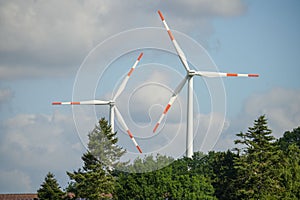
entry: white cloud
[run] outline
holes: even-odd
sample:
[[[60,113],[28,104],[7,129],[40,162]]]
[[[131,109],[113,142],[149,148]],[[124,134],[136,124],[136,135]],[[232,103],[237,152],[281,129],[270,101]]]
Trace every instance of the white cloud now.
[[[13,91],[11,89],[7,88],[0,88],[0,107],[2,103],[5,103],[9,101],[13,98]]]
[[[213,150],[215,150],[215,146],[220,139],[222,133],[227,131],[226,130],[229,128],[230,124],[229,120],[221,113],[211,113],[207,114],[198,114],[197,119],[198,117],[199,123],[198,132],[195,138],[194,144],[199,144],[195,146],[197,147],[194,151],[198,151],[207,152]]]
[[[236,118],[231,121],[230,125],[226,131],[222,135],[217,145],[217,150],[225,150],[230,149],[234,147],[234,140],[237,139],[236,134],[240,132],[246,132],[248,129],[248,127],[252,127],[255,120],[261,115],[266,115],[268,122],[268,126],[272,131],[272,135],[277,138],[282,137],[284,132],[300,126],[300,91],[297,89],[277,88],[273,88],[263,93],[257,94],[250,96],[248,100],[245,102],[244,107],[241,112]]]
[[[218,16],[226,17],[238,15],[245,11],[246,7],[244,3],[242,1],[238,0],[209,0],[211,1],[203,0],[193,0],[179,1],[180,0],[170,3],[166,0],[165,6],[167,6],[170,11],[174,10],[178,11],[176,13],[182,17],[184,16],[188,16],[192,17],[199,16],[213,17]]]
[[[81,142],[78,139],[72,116],[56,112],[52,115],[26,114],[20,114],[12,118],[5,120],[1,125],[1,136],[0,156],[3,161],[0,168],[3,176],[7,175],[6,179],[0,179],[1,186],[7,182],[11,183],[11,187],[15,184],[18,188],[9,188],[11,190],[18,191],[31,192],[35,191],[42,181],[41,177],[45,177],[45,173],[49,171],[63,173],[67,170],[72,170],[80,167],[80,158],[83,151],[83,146],[79,147]],[[19,187],[19,183],[15,183],[16,176],[7,176],[11,173],[16,174],[20,173],[24,174],[19,178],[32,184],[24,184],[22,188]],[[7,169],[11,169],[15,171],[11,171],[7,172]],[[6,192],[1,188],[2,192]]]
[[[40,1],[4,1],[0,3],[0,24],[1,28],[0,37],[0,71],[3,72],[1,78],[18,78],[23,77],[23,72],[25,77],[46,76],[52,76],[66,74],[80,64],[85,56],[94,46],[108,37],[121,31],[139,27],[157,26],[161,27],[161,23],[156,13],[159,8],[169,17],[171,24],[174,24],[173,28],[188,33],[192,31],[197,27],[197,31],[202,30],[201,37],[205,39],[211,34],[212,30],[211,19],[215,17],[231,16],[238,15],[244,12],[246,6],[239,0],[222,1],[212,0],[205,0],[197,1],[193,0],[183,1],[161,1],[141,2],[136,0],[128,2],[119,0],[113,1],[106,0],[102,1],[91,0],[87,1],[60,1],[59,0],[46,2]]]
[[[20,192],[27,192],[32,190],[32,185],[30,177],[25,173],[21,171],[14,169],[13,170],[9,170],[5,171],[4,170],[0,171],[0,192],[7,193],[13,193],[17,191]]]
[[[300,125],[300,90],[294,89],[278,88],[274,88],[264,93],[254,95],[246,102],[245,107],[245,112],[248,116],[253,118],[254,121],[259,115],[266,114],[267,120],[268,118],[269,127],[273,130],[273,134],[277,137],[281,137],[285,131],[295,128]]]

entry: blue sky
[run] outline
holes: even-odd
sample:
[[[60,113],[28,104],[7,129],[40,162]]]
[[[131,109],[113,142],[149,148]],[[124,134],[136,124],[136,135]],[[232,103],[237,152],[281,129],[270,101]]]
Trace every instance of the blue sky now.
[[[195,121],[198,128],[195,128],[195,150],[224,150],[233,147],[233,141],[236,133],[246,130],[260,114],[266,114],[269,121],[269,125],[276,137],[280,137],[283,132],[298,127],[300,120],[300,82],[298,76],[300,72],[299,54],[300,50],[299,1],[295,0],[253,1],[232,0],[216,1],[158,1],[148,2],[132,1],[125,4],[121,1],[91,1],[52,1],[47,3],[39,1],[22,2],[16,1],[1,1],[0,6],[0,128],[0,192],[36,192],[48,170],[53,172],[64,188],[67,182],[66,170],[71,171],[81,166],[80,158],[85,149],[86,135],[97,122],[98,117],[108,117],[108,108],[104,107],[52,107],[51,101],[66,101],[95,97],[105,100],[110,98],[120,82],[142,50],[144,55],[139,65],[133,74],[124,93],[119,98],[117,103],[121,112],[129,126],[135,134],[140,145],[145,147],[145,153],[164,153],[177,157],[182,157],[184,148],[175,138],[184,139],[185,123],[186,89],[183,90],[168,117],[164,128],[158,136],[150,137],[151,130],[173,90],[184,75],[184,70],[174,51],[157,13],[158,8],[162,11],[178,42],[182,47],[187,57],[191,61],[204,57],[197,69],[208,69],[203,65],[215,63],[218,71],[242,73],[257,73],[261,76],[255,79],[233,78],[212,81],[195,77]],[[131,155],[135,155],[135,150],[125,134],[118,130],[121,144]],[[189,44],[194,41],[203,46],[209,55]],[[90,72],[87,67],[88,63],[97,64],[96,71]],[[216,137],[204,138],[203,133],[210,135],[210,131],[217,131]],[[145,48],[154,45],[163,45],[164,50]],[[87,54],[98,45],[96,53],[87,58]],[[152,27],[141,31],[143,38],[134,29]],[[219,100],[211,100],[214,96],[218,97],[219,91],[221,96]],[[104,62],[111,64],[101,66]],[[86,57],[86,63],[81,65]],[[217,109],[212,113],[212,107]],[[205,142],[212,145],[205,146]],[[123,31],[134,30],[128,33]],[[126,54],[126,48],[130,49]]]

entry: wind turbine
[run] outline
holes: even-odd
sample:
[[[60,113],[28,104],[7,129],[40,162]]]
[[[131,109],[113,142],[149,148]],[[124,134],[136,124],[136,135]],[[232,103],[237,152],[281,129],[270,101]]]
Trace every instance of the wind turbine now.
[[[131,132],[125,122],[123,118],[116,105],[116,100],[124,90],[131,75],[135,68],[139,62],[143,55],[143,53],[140,53],[139,57],[137,59],[134,64],[131,68],[127,75],[122,82],[112,100],[92,100],[76,102],[53,102],[52,105],[108,105],[110,106],[109,115],[109,119],[111,127],[112,132],[114,132],[114,119],[115,113],[118,120],[121,125],[126,131],[128,135],[140,153],[142,153],[142,151],[140,147],[137,143]]]
[[[190,158],[193,156],[193,78],[196,74],[197,76],[210,77],[258,77],[258,74],[245,74],[229,73],[213,72],[201,71],[197,71],[190,69],[187,59],[184,53],[175,39],[171,31],[168,26],[166,21],[161,11],[157,11],[164,25],[180,59],[186,71],[186,75],[185,77],[176,88],[173,93],[173,94],[163,112],[153,130],[153,133],[155,133],[158,127],[172,105],[176,99],[178,95],[184,86],[187,81],[188,83],[187,108],[187,121],[186,150],[186,156]]]

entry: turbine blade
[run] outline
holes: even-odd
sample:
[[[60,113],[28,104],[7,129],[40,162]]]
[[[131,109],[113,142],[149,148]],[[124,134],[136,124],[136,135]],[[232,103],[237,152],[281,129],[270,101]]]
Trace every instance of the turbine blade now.
[[[186,70],[187,71],[189,71],[190,70],[186,57],[184,53],[175,39],[171,31],[168,26],[166,21],[162,13],[158,9],[158,13],[165,27],[172,42],[180,59]]]
[[[142,151],[138,144],[137,143],[131,132],[125,122],[121,114],[115,105],[115,110],[116,116],[119,122],[123,128],[124,129],[125,129],[132,141],[140,153],[142,153]]]
[[[52,102],[52,105],[106,105],[110,103],[109,101],[95,100],[88,100],[90,101],[86,101],[72,102]]]
[[[259,75],[257,74],[247,74],[231,73],[215,72],[199,71],[198,70],[195,74],[200,76],[209,77],[259,77]]]
[[[130,76],[139,62],[141,58],[143,55],[143,53],[140,53],[140,54],[136,61],[128,73],[126,77],[125,77],[123,81],[119,87],[113,99],[114,102],[121,93],[122,93],[125,88],[128,81],[130,77]]]
[[[182,89],[188,79],[188,76],[186,76],[180,83],[174,91],[173,94],[170,99],[161,116],[160,117],[153,130],[153,133],[155,133],[161,122],[164,118],[172,105],[176,99],[178,95]]]

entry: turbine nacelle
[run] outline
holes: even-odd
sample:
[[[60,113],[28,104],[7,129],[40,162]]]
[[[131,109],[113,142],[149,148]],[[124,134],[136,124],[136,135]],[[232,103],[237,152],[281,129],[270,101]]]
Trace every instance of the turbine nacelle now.
[[[112,100],[110,100],[108,104],[111,106],[115,106],[116,104],[116,102]]]
[[[197,72],[194,70],[188,70],[187,73],[188,76],[192,76],[197,75]]]

